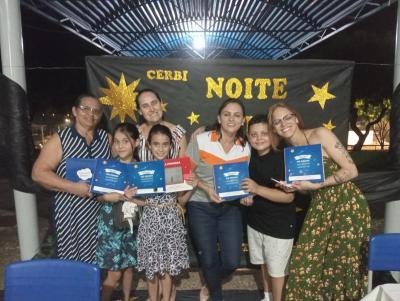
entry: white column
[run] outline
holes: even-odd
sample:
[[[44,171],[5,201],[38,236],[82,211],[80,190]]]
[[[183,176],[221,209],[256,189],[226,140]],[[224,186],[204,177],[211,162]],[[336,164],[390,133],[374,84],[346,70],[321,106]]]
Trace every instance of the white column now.
[[[385,204],[384,233],[400,233],[400,200],[393,200]],[[400,82],[400,4],[398,0],[397,5],[396,35],[395,44],[394,72],[393,89],[394,91]],[[400,282],[400,272],[391,272],[392,276],[398,282]]]
[[[395,200],[386,203],[385,208],[384,233],[400,232],[400,200]],[[396,88],[400,81],[400,3],[397,1],[397,12],[396,35],[395,51],[394,66],[394,76],[393,89]]]
[[[20,0],[0,0],[0,40],[1,52],[2,70],[3,74],[20,85],[26,91],[25,67],[24,62],[22,32],[21,23]],[[30,259],[39,251],[39,237],[36,198],[35,194],[25,193],[20,191],[14,190],[14,195],[20,252],[21,259],[25,260]]]
[[[394,68],[394,74],[393,89],[394,91],[400,81],[400,4],[398,1],[397,4],[397,15],[396,30],[395,49]]]

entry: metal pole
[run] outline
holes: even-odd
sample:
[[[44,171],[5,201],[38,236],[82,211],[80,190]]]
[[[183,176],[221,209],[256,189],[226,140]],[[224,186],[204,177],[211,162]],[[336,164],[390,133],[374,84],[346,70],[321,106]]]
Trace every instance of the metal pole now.
[[[400,5],[398,1],[397,4],[397,10],[396,31],[395,48],[394,69],[393,92],[395,90],[397,86],[400,82]]]
[[[385,203],[384,233],[400,233],[400,218],[399,220],[400,212],[400,199]],[[397,1],[397,9],[396,28],[395,51],[394,65],[394,69],[393,92],[397,86],[400,82],[400,3]],[[398,282],[400,282],[400,272],[391,272],[392,276]]]
[[[400,200],[396,200],[386,203],[385,208],[384,233],[389,233],[400,232],[400,218],[399,220],[400,212]],[[397,13],[396,32],[396,36],[394,66],[394,75],[393,90],[395,90],[397,86],[400,82],[400,6],[398,1],[397,6]]]
[[[25,66],[24,61],[20,5],[20,0],[0,0],[0,42],[1,50],[2,70],[3,74],[17,83],[26,91]],[[36,198],[35,194],[27,193],[14,190],[14,197],[20,249],[20,255],[23,260],[31,259],[39,250],[39,236]]]

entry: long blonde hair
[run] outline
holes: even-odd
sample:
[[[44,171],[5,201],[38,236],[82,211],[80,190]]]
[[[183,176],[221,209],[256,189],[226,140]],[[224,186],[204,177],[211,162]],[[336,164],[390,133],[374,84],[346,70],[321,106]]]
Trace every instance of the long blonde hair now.
[[[277,134],[273,125],[273,120],[272,116],[276,109],[280,108],[284,108],[291,112],[293,114],[294,114],[298,121],[297,125],[298,125],[299,129],[301,130],[305,129],[303,120],[300,114],[294,109],[285,103],[281,102],[277,103],[276,103],[269,107],[267,114],[267,120],[271,138],[271,144],[274,150],[278,149],[281,142],[281,137]]]

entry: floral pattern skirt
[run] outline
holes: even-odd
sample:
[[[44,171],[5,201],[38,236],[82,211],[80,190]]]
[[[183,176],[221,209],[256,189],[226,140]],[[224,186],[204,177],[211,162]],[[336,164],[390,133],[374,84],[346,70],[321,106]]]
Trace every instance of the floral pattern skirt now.
[[[366,294],[367,282],[367,251],[370,232],[370,214],[367,202],[359,189],[351,182],[320,189],[314,193],[297,243],[293,250],[290,266],[289,279],[287,284],[285,300],[305,301],[310,300],[359,300]],[[333,162],[324,165],[326,174],[332,173],[332,168],[336,169]]]
[[[114,271],[136,266],[136,240],[137,228],[131,233],[130,229],[117,229],[113,224],[113,216],[112,211],[113,203],[104,203],[101,209],[98,222],[98,239],[96,253],[96,261],[100,268]]]

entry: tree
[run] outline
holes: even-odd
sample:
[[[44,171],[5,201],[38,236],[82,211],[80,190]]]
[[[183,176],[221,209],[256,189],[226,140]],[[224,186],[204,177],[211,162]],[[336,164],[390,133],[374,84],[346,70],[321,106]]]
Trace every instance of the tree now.
[[[378,141],[382,149],[389,132],[389,115],[391,107],[391,101],[387,98],[378,100],[370,99],[356,99],[353,103],[353,111],[355,111],[357,118],[351,118],[350,124],[352,129],[357,135],[359,139],[353,149],[357,151],[361,149],[370,130],[374,128],[374,134]]]
[[[374,126],[374,134],[382,150],[384,149],[385,143],[388,139],[389,138],[390,126],[390,117],[391,103],[390,99],[384,99],[384,105],[388,108],[385,114],[381,120],[377,123]]]

